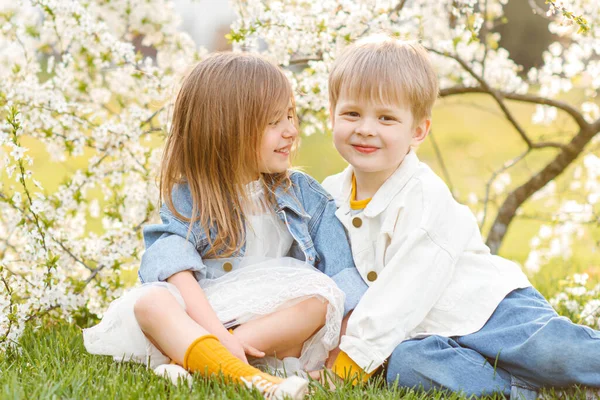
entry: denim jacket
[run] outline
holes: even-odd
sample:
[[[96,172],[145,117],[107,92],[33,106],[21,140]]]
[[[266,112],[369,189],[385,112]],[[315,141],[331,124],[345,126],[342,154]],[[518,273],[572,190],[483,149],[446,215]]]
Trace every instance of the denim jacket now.
[[[304,173],[293,170],[290,175],[292,186],[287,191],[280,187],[275,190],[276,204],[274,211],[285,224],[294,240],[288,256],[308,263],[331,277],[346,295],[345,314],[354,308],[367,287],[354,265],[352,254],[345,229],[335,215],[336,205],[333,199],[316,180]],[[175,217],[164,203],[160,210],[161,224],[146,225],[143,232],[146,249],[142,257],[141,265],[138,273],[141,283],[163,281],[174,274],[186,270],[192,271],[198,281],[213,278],[203,260],[209,249],[209,242],[205,232],[198,222],[194,222],[188,237],[189,223]],[[172,193],[174,206],[180,214],[190,218],[192,211],[192,200],[189,188],[186,184],[175,185]],[[234,259],[244,257],[245,245],[233,257]],[[218,233],[211,229],[209,234],[213,240]]]

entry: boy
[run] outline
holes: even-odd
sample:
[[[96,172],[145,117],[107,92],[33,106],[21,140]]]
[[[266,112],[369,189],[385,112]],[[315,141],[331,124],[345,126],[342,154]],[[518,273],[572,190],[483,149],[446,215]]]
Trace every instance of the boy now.
[[[334,142],[337,149],[350,165],[346,170],[325,180],[323,185],[334,197],[339,208],[336,214],[348,231],[356,266],[369,288],[349,319],[332,370],[341,377],[357,371],[369,376],[388,359],[386,380],[404,387],[441,388],[478,396],[495,392],[533,399],[539,387],[578,384],[600,387],[600,333],[558,316],[544,298],[534,289],[516,264],[491,254],[481,237],[476,220],[468,208],[456,202],[442,180],[418,159],[412,148],[424,142],[431,125],[431,111],[438,93],[438,83],[425,51],[420,45],[387,38],[376,38],[349,46],[335,62],[328,81]]]

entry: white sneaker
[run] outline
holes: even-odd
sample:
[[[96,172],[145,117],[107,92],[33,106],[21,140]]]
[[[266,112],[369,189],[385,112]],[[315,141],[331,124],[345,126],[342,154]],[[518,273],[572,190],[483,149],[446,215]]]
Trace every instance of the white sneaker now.
[[[240,378],[249,389],[255,388],[268,400],[282,400],[287,399],[298,400],[302,400],[308,392],[308,381],[297,376],[293,376],[285,379],[279,383],[276,384],[258,374],[248,379],[242,377]]]
[[[179,383],[179,379],[182,378],[185,383],[191,388],[193,383],[193,379],[190,373],[182,367],[178,365],[174,364],[162,364],[153,369],[156,374],[160,376],[170,380],[173,384],[177,385]]]

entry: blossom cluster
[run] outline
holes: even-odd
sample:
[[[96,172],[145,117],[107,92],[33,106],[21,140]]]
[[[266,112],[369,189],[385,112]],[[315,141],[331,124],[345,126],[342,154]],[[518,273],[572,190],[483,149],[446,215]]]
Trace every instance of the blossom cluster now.
[[[589,276],[586,272],[582,274],[576,274],[567,278],[561,282],[561,287],[562,291],[550,299],[550,303],[561,315],[569,317],[572,321],[589,326],[595,329],[600,329],[600,284],[592,285],[589,282]]]

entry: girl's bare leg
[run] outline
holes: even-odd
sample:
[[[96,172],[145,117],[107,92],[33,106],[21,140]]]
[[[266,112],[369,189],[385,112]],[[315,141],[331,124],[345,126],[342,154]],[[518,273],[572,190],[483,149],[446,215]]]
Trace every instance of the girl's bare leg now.
[[[137,320],[142,330],[149,339],[165,354],[178,364],[182,365],[186,350],[199,337],[210,333],[191,318],[167,289],[156,288],[139,299],[134,306],[134,312]]]
[[[328,302],[314,297],[303,301],[293,306],[248,322],[235,329],[234,336],[269,355],[273,355],[280,359],[291,356],[299,358],[304,342],[325,325]]]
[[[259,390],[265,398],[288,398],[300,400],[304,398],[308,388],[308,382],[297,377],[292,377],[284,379],[275,377],[262,372],[243,361],[234,355],[214,336],[192,319],[167,289],[156,288],[138,299],[134,306],[135,316],[143,332],[168,356],[177,363],[184,366],[189,372],[198,372],[208,375],[222,373],[236,382],[251,386]],[[234,338],[220,325],[223,330],[229,337]],[[239,345],[243,357],[244,349]]]

